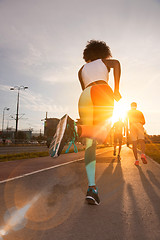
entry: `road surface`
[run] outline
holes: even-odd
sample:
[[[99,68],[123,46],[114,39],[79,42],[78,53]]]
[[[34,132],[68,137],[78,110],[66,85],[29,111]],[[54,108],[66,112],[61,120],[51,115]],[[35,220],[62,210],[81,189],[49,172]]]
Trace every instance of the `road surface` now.
[[[12,154],[21,153],[38,152],[46,152],[50,149],[45,145],[28,145],[26,146],[0,146],[0,155]],[[79,150],[84,149],[84,146],[82,144],[78,144],[78,142],[76,145]],[[67,149],[69,145],[65,145],[64,150],[68,150]],[[74,150],[74,146],[72,145],[70,149],[70,150]]]
[[[22,153],[29,152],[43,152],[48,151],[48,147],[45,145],[37,146],[39,145],[32,146],[34,145],[29,145],[27,146],[15,146],[17,147],[13,146],[15,147],[11,146],[0,146],[0,155],[5,154],[3,155],[8,154]]]
[[[0,163],[0,239],[7,240],[80,240],[84,239],[95,240],[160,240],[160,166],[149,158],[147,166],[141,163],[139,167],[134,166],[134,160],[132,150],[126,147],[122,147],[121,161],[118,161],[112,154],[113,149],[109,148],[97,150],[97,163],[96,176],[101,202],[99,206],[93,206],[85,203],[85,198],[87,187],[87,180],[83,158],[84,152],[68,154],[64,154],[54,160],[49,157]]]

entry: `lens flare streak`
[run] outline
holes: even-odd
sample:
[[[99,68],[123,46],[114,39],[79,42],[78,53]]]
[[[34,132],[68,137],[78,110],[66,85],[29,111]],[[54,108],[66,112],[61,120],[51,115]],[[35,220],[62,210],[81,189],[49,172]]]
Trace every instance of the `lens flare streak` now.
[[[8,234],[10,230],[12,230],[16,231],[21,229],[26,226],[27,220],[25,217],[25,216],[27,212],[34,203],[39,199],[40,195],[38,195],[34,197],[30,202],[20,209],[18,209],[18,210],[14,207],[7,211],[4,216],[4,219],[6,223],[5,226],[1,227],[0,230],[0,240],[4,238],[2,237]]]

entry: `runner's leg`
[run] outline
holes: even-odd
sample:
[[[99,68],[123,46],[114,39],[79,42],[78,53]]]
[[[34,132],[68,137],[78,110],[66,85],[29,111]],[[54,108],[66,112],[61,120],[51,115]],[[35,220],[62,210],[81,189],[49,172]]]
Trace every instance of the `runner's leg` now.
[[[120,155],[122,143],[122,138],[123,137],[119,136],[119,153],[118,154]]]
[[[141,146],[141,151],[144,155],[145,153],[145,143],[144,139],[139,139],[139,142]]]
[[[137,151],[137,141],[133,141],[133,151],[135,159],[138,160]]]
[[[95,177],[96,159],[96,141],[92,139],[86,138],[85,160],[85,164],[88,180],[88,185],[91,186],[95,186]],[[93,126],[93,104],[90,97],[90,88],[87,88],[81,95],[80,99],[79,100],[79,112],[81,123],[89,126]]]
[[[114,150],[113,155],[116,156],[116,151],[117,141],[117,137],[115,133],[114,135]]]
[[[92,86],[85,89],[82,93],[79,100],[79,113],[82,124],[83,125],[77,126],[81,128],[81,133],[80,137],[83,137],[95,139],[104,142],[111,128],[110,121],[108,121],[110,117],[111,118],[113,111],[114,101],[113,97],[113,93],[111,89],[108,85],[95,85],[97,86]],[[96,159],[95,155],[96,147],[96,142],[90,139],[87,139],[86,142],[85,161],[87,174],[88,178],[89,186],[91,186],[95,185],[95,169]]]

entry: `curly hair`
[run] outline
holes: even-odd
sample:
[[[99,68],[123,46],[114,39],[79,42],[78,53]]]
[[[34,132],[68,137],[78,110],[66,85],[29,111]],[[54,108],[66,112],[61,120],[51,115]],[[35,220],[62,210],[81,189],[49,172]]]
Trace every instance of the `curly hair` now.
[[[91,61],[93,61],[99,59],[107,58],[112,57],[111,51],[109,47],[109,45],[108,47],[104,41],[91,40],[89,41],[88,41],[86,46],[83,52],[83,58],[86,62],[90,60]]]

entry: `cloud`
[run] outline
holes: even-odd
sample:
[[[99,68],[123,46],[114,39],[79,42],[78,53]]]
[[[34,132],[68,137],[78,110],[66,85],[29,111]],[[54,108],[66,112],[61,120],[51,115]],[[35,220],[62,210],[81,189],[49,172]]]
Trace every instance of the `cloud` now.
[[[48,98],[43,98],[45,97],[41,94],[37,94],[29,90],[25,94],[21,95],[21,98],[26,109],[33,110],[31,111],[38,112],[43,112],[43,113],[47,111],[49,112],[56,113],[62,113],[67,111],[67,107],[65,107],[55,104],[52,99]]]
[[[23,111],[27,112],[26,116],[27,115],[28,115],[32,116],[32,112],[35,117],[36,118],[35,114],[37,113],[38,115],[38,112],[44,114],[46,111],[49,112],[54,115],[56,114],[60,115],[67,112],[68,111],[68,107],[67,106],[57,105],[52,98],[46,97],[45,98],[42,92],[42,94],[38,94],[28,89],[29,90],[24,91],[20,91],[20,105],[24,106],[23,107]],[[0,84],[0,88],[2,92],[9,92],[10,86]],[[13,97],[11,95],[9,96],[8,97],[8,105],[13,105],[12,102],[11,103]],[[15,101],[14,104],[14,108],[15,110],[16,103]],[[17,91],[15,91],[16,93],[17,95]],[[17,101],[17,98],[16,99]]]

